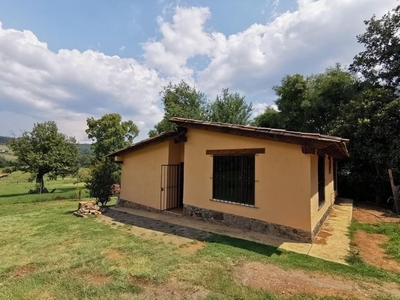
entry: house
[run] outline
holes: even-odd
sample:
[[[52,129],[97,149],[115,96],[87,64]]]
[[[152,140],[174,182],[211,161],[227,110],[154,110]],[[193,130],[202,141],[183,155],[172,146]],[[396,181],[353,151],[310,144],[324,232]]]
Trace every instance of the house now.
[[[184,215],[224,223],[228,225],[307,242],[312,241],[328,214],[337,196],[337,184],[336,177],[337,161],[348,156],[346,145],[347,139],[313,133],[294,132],[285,130],[218,123],[179,118],[173,118],[169,121],[177,125],[177,131],[164,133],[137,143],[108,155],[122,165],[121,189],[119,205],[129,207],[160,211],[167,210],[181,211]]]

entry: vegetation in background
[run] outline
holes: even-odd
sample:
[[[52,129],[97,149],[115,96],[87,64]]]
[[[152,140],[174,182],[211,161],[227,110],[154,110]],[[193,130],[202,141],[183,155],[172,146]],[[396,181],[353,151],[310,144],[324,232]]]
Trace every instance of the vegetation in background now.
[[[252,112],[252,105],[245,102],[245,97],[237,93],[229,93],[229,89],[222,89],[221,95],[217,96],[215,101],[209,102],[205,94],[199,91],[182,80],[179,84],[165,86],[160,93],[162,102],[164,107],[164,118],[149,132],[149,136],[152,137],[167,131],[174,130],[177,126],[169,122],[169,118],[176,117],[200,120],[209,120],[215,122],[221,122],[244,125],[249,124],[249,120]]]
[[[176,125],[169,122],[168,120],[173,117],[177,117],[201,120],[207,120],[207,99],[204,93],[202,93],[194,87],[192,87],[182,80],[179,84],[172,85],[171,83],[167,86],[163,87],[163,89],[160,93],[165,112],[162,120],[154,126],[154,129],[150,130],[149,134],[150,138],[166,131],[174,130]]]
[[[114,184],[120,182],[120,165],[113,162],[113,159],[106,156],[112,152],[132,144],[133,140],[139,133],[137,126],[131,121],[123,121],[119,114],[114,113],[103,115],[100,119],[88,118],[87,121],[88,129],[86,129],[87,136],[94,142],[90,145],[94,155],[90,170],[90,175],[86,179],[86,186],[90,192],[90,196],[95,198],[104,205],[109,201],[112,194],[111,187]]]
[[[13,165],[15,170],[20,170],[24,172],[29,172],[38,185],[38,191],[42,193],[44,186],[44,176],[49,173],[49,177],[54,179],[58,176],[64,177],[76,173],[78,169],[78,150],[75,139],[58,132],[57,124],[52,121],[41,123],[36,123],[31,132],[25,132],[22,136],[9,141],[9,146],[18,159],[17,163]]]
[[[273,87],[278,97],[276,103],[278,111],[269,108],[254,120],[255,126],[275,127],[293,130],[338,135],[350,139],[349,150],[351,158],[341,163],[339,180],[340,190],[343,195],[357,199],[369,200],[381,204],[391,195],[387,172],[388,167],[393,170],[395,179],[400,180],[400,103],[400,5],[379,19],[374,16],[366,22],[366,32],[357,37],[358,42],[364,45],[365,50],[356,55],[349,72],[338,66],[329,69],[324,73],[307,77],[297,74],[284,77],[281,85]]]
[[[215,122],[219,122],[242,125],[246,125],[249,124],[250,119],[252,112],[252,103],[248,104],[245,100],[245,96],[241,96],[240,94],[236,93],[229,93],[228,88],[222,89],[221,95],[218,95],[215,101],[210,104],[208,120]]]

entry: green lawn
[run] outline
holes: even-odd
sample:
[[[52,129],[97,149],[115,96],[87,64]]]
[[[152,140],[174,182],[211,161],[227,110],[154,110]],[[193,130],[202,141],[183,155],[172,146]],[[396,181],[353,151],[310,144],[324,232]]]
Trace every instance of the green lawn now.
[[[205,247],[193,253],[183,254],[179,252],[179,246],[161,239],[153,239],[129,232],[131,225],[105,224],[94,217],[78,218],[71,214],[77,207],[77,200],[48,200],[52,197],[66,197],[75,193],[74,178],[69,178],[52,182],[46,181],[47,187],[55,186],[60,193],[52,195],[27,195],[24,191],[33,185],[23,181],[23,174],[17,173],[0,182],[0,299],[140,299],[147,287],[160,288],[168,282],[184,283],[190,294],[201,288],[207,291],[206,299],[287,299],[267,292],[242,285],[234,280],[234,267],[248,261],[277,265],[285,269],[298,269],[342,276],[348,280],[358,280],[376,282],[392,282],[400,284],[400,274],[369,266],[359,261],[349,266],[341,265],[299,254],[283,251],[273,247],[219,235],[213,235],[205,241]],[[298,295],[291,299],[311,299],[306,296]],[[335,297],[316,298],[312,299],[340,299]],[[174,288],[178,291],[181,287],[177,284]]]
[[[0,204],[8,204],[23,203],[40,202],[52,200],[69,199],[77,199],[79,196],[79,191],[81,191],[81,198],[88,197],[88,192],[84,187],[84,183],[78,182],[76,178],[69,177],[65,178],[58,178],[58,180],[49,180],[47,176],[45,176],[45,187],[50,191],[55,189],[53,193],[49,193],[40,195],[34,194],[28,194],[29,190],[35,188],[35,182],[29,182],[28,180],[30,176],[28,173],[19,172],[12,172],[9,176],[0,179]]]
[[[0,150],[5,149],[3,150],[7,150],[10,152],[6,153],[0,153],[0,156],[4,157],[6,160],[10,160],[13,161],[17,159],[17,157],[15,157],[12,153],[12,151],[5,145],[1,145],[0,143]]]

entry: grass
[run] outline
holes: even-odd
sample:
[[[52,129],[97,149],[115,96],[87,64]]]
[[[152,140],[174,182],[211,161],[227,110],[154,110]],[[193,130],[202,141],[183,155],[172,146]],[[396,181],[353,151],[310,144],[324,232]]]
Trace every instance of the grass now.
[[[7,160],[9,160],[13,161],[17,159],[17,157],[15,157],[12,153],[12,151],[5,145],[1,145],[0,143],[0,150],[7,150],[10,152],[6,153],[0,153],[0,157],[1,156]]]
[[[28,194],[28,191],[35,188],[35,183],[27,181],[30,176],[28,173],[14,172],[8,176],[0,179],[0,205],[8,204],[25,203],[40,202],[52,200],[71,199],[77,199],[79,196],[79,191],[81,191],[81,197],[83,198],[88,197],[88,192],[84,187],[84,183],[78,182],[76,178],[69,177],[63,178],[58,178],[58,180],[49,180],[47,176],[45,176],[45,187],[50,191],[55,189],[53,193],[46,193],[41,195],[35,194]]]
[[[388,223],[366,224],[353,221],[350,227],[350,236],[353,240],[356,230],[362,230],[368,233],[375,234],[382,234],[388,237],[389,241],[383,245],[383,247],[388,255],[392,257],[396,260],[400,262],[400,223]]]
[[[274,247],[219,235],[212,235],[206,242],[206,246],[193,254],[179,254],[179,246],[165,242],[161,239],[152,239],[130,234],[130,225],[120,226],[98,222],[95,217],[81,218],[74,217],[72,213],[77,207],[77,200],[53,200],[46,195],[29,195],[23,192],[33,183],[25,183],[26,174],[14,173],[4,181],[0,181],[0,299],[134,299],[143,295],[146,281],[157,289],[174,278],[195,291],[198,286],[209,291],[206,299],[284,299],[267,291],[258,290],[241,285],[234,280],[235,267],[247,261],[253,261],[280,266],[285,269],[299,269],[339,275],[351,279],[360,279],[366,281],[382,281],[400,283],[399,274],[370,266],[359,261],[347,266],[325,261],[304,255],[283,251]],[[65,197],[74,192],[73,177],[52,182],[47,180],[45,185],[57,187],[59,195],[54,194],[49,197]],[[307,296],[296,295],[292,299],[311,299]],[[316,298],[312,299],[340,299],[336,297]]]
[[[281,299],[265,291],[257,290],[237,284],[234,280],[234,267],[245,261],[256,261],[279,265],[285,268],[296,268],[331,273],[368,280],[375,279],[400,283],[400,276],[361,264],[350,266],[344,266],[299,254],[281,251],[273,247],[218,235],[212,236],[207,242],[206,247],[191,255],[177,255],[177,247],[159,240],[146,239],[128,233],[125,227],[110,226],[96,221],[94,217],[84,218],[76,218],[70,214],[77,206],[77,201],[58,201],[12,204],[2,205],[0,212],[0,263],[0,299],[113,299],[130,298],[140,294],[143,290],[140,279],[150,281],[156,286],[166,282],[169,278],[174,277],[193,286],[201,286],[210,291],[207,299]],[[111,252],[118,252],[121,258],[117,259],[111,257]],[[300,295],[293,299],[309,299]]]

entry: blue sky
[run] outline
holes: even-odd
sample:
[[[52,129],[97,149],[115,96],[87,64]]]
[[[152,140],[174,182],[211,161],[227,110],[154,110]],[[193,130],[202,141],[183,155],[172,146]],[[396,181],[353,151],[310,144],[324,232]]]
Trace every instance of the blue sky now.
[[[254,114],[261,113],[267,105],[273,105],[275,97],[271,87],[278,84],[284,75],[298,73],[306,75],[319,72],[339,61],[345,67],[362,47],[356,43],[356,35],[365,31],[363,21],[375,14],[379,16],[398,5],[396,0],[314,0],[188,1],[157,0],[153,1],[127,1],[82,0],[56,1],[0,0],[0,131],[0,135],[19,134],[25,130],[30,130],[35,122],[55,120],[61,131],[82,141],[87,140],[84,132],[87,117],[99,117],[105,113],[118,112],[126,119],[132,119],[141,129],[140,139],[145,138],[148,132],[162,117],[162,108],[158,93],[166,84],[185,80],[207,94],[211,100],[223,88],[246,95],[246,99],[254,105]]]

